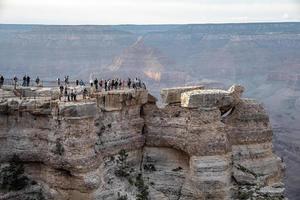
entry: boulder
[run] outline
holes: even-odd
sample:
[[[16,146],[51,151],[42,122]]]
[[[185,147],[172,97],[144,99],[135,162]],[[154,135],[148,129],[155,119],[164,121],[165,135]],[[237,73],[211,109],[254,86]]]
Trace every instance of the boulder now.
[[[162,102],[165,104],[169,104],[180,103],[181,101],[181,94],[185,92],[196,90],[199,90],[204,89],[204,86],[187,86],[185,87],[181,87],[169,88],[163,89],[161,90],[161,94]]]
[[[234,100],[234,99],[230,94],[228,91],[222,90],[212,89],[208,89],[210,90],[197,90],[186,92],[181,94],[181,105],[182,107],[191,108],[199,108],[197,107],[206,108],[212,108],[219,107],[217,108],[227,107],[233,104]]]
[[[228,90],[212,89],[208,89],[196,90],[185,92],[181,94],[181,105],[182,107],[191,108],[198,108],[196,107],[205,108],[214,108],[216,107],[220,109],[223,114],[239,103],[241,100],[242,95],[244,91],[244,87],[240,85],[232,85]]]

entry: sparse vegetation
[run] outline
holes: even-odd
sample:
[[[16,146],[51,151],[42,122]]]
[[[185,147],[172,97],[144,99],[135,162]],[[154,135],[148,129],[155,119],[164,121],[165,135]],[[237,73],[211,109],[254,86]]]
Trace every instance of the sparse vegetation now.
[[[118,193],[118,197],[117,200],[127,200],[128,199],[127,195],[120,195],[119,191]]]
[[[145,183],[143,179],[142,174],[139,173],[136,177],[131,174],[135,171],[134,170],[133,168],[129,168],[128,162],[127,161],[128,155],[124,149],[123,149],[119,151],[118,156],[116,160],[117,164],[117,168],[115,171],[115,175],[118,177],[123,177],[127,179],[130,185],[134,185],[137,189],[138,192],[136,196],[136,200],[147,200],[149,199],[148,195],[149,195],[148,187]],[[149,165],[144,165],[144,169],[151,170],[149,171],[154,171],[156,170],[154,165],[152,164],[147,164]],[[118,200],[125,200],[127,199],[127,195],[120,196],[118,192]],[[135,177],[135,181],[134,178],[134,176]],[[151,184],[154,185],[154,183]]]
[[[55,145],[55,150],[54,148],[53,153],[61,156],[64,154],[64,148],[62,144],[61,143],[60,139],[57,139]]]
[[[182,169],[182,167],[178,166],[180,167],[178,167],[174,169],[172,169],[172,171],[177,172],[177,171],[181,171]]]
[[[137,175],[135,185],[137,188],[138,194],[136,196],[136,200],[147,200],[149,199],[148,195],[149,195],[148,187],[144,182],[142,175],[143,174],[138,174],[138,177]]]
[[[118,177],[128,177],[129,175],[129,167],[127,161],[128,155],[124,149],[122,149],[121,151],[120,149],[116,162],[117,160],[117,168],[115,172],[115,175]]]
[[[15,191],[20,190],[26,187],[30,182],[30,181],[27,176],[24,175],[24,167],[21,161],[18,156],[14,155],[8,165],[9,166],[5,166],[0,172],[0,189],[5,190],[11,191]]]
[[[249,169],[239,164],[237,164],[236,167],[237,169],[249,174],[253,175],[256,179],[258,176],[256,173]]]
[[[145,164],[143,167],[145,171],[147,171],[151,172],[156,171],[156,169],[154,165],[155,164]]]

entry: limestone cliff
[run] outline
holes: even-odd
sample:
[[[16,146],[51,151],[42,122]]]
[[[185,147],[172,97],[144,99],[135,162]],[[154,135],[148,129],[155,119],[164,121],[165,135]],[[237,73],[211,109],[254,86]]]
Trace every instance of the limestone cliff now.
[[[235,86],[226,91],[222,90],[208,90],[200,86],[166,89],[162,91],[165,107],[159,108],[156,104],[156,99],[145,90],[128,90],[98,93],[89,99],[76,102],[61,102],[53,98],[39,97],[34,98],[26,97],[22,99],[9,95],[1,96],[0,103],[0,200],[36,199],[75,200],[79,199],[90,200],[105,199],[109,200],[136,199],[178,200],[219,199],[284,199],[282,180],[284,166],[280,158],[272,152],[272,131],[267,114],[261,104],[253,100],[241,98],[243,87]],[[7,94],[9,91],[0,90],[0,94]]]

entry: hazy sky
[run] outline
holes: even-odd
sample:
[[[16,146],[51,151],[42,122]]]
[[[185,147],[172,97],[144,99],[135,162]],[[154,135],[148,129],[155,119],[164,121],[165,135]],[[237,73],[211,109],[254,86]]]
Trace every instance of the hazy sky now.
[[[0,0],[0,23],[53,24],[165,24],[188,23],[219,23],[242,22],[300,21],[300,0],[106,0],[12,0]]]

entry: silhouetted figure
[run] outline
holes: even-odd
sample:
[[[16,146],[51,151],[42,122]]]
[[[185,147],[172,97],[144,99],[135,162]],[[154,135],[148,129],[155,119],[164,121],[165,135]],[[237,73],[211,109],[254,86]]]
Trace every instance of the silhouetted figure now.
[[[65,102],[66,100],[70,101],[70,96],[69,96],[67,87],[65,87],[64,92]]]
[[[77,94],[76,89],[73,94],[73,100],[76,101],[77,101]]]
[[[107,91],[108,87],[107,80],[105,80],[104,83],[105,91]]]
[[[14,83],[14,89],[16,89],[17,81],[18,83],[18,79],[15,75],[13,79]]]
[[[102,78],[99,82],[100,92],[102,90],[103,86],[103,80]]]
[[[59,87],[61,85],[60,80],[60,78],[57,78],[57,83]]]
[[[113,78],[111,81],[111,87],[109,87],[113,90],[114,89],[115,81]]]
[[[37,85],[38,86],[40,82],[40,80],[38,76],[37,75],[36,81],[35,81]]]
[[[61,100],[61,98],[63,95],[64,90],[64,86],[62,85],[61,84],[59,88],[60,90],[59,100]]]
[[[131,79],[129,77],[127,83],[128,88],[131,88]]]
[[[69,76],[65,76],[65,80],[63,81],[65,81],[65,85],[68,85],[69,83]]]
[[[119,81],[119,89],[122,89],[122,82],[120,78]]]
[[[4,83],[4,76],[2,74],[0,77],[0,87],[1,89]]]
[[[75,91],[71,90],[71,95],[70,93],[71,99],[71,101],[74,101],[74,92]]]
[[[111,79],[107,80],[107,88],[109,92],[111,88],[111,80],[109,80]]]
[[[79,82],[80,86],[84,86],[85,85],[83,81],[84,80],[80,80],[80,84]]]
[[[30,78],[31,80],[30,76],[27,76],[26,82],[26,86],[29,87],[30,83]]]
[[[96,91],[98,90],[98,81],[97,77],[94,81],[94,83]]]
[[[23,77],[23,81],[22,86],[24,86],[24,88],[27,84],[27,76],[25,74]]]

